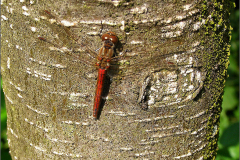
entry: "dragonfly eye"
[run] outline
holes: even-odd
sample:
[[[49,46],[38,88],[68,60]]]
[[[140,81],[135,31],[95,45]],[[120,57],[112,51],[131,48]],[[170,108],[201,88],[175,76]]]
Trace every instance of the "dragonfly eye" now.
[[[110,39],[112,42],[112,43],[116,44],[118,42],[118,38],[115,36],[111,36]]]
[[[106,33],[102,35],[102,41],[104,41],[110,39],[110,35]]]

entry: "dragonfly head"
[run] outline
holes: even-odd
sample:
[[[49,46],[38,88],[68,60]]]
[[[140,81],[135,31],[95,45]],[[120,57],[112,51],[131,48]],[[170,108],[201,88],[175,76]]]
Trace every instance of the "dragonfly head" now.
[[[107,40],[111,40],[112,43],[117,44],[118,40],[118,39],[115,33],[110,31],[108,31],[108,32],[102,35],[102,39],[103,41]]]

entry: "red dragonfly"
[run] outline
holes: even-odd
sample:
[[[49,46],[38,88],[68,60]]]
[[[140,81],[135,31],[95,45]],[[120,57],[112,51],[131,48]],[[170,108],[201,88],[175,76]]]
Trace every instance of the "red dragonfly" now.
[[[96,64],[98,68],[98,73],[97,84],[94,101],[93,112],[93,116],[96,120],[97,119],[99,115],[99,110],[102,99],[103,86],[106,75],[108,70],[110,66],[111,61],[122,59],[126,58],[127,60],[128,56],[124,56],[120,57],[121,56],[114,57],[114,48],[118,42],[118,40],[117,36],[114,32],[108,31],[107,33],[103,34],[101,38],[103,42],[103,44],[101,48],[100,49],[98,54],[94,51],[89,48],[89,45],[84,42],[79,42],[79,38],[78,40],[69,30],[66,26],[62,25],[60,21],[55,18],[50,12],[46,11],[44,11],[45,13],[48,17],[56,20],[58,24],[62,26],[67,34],[77,43],[81,46],[82,46],[86,47],[89,54],[93,57],[93,56],[97,57],[97,62]],[[156,55],[157,57],[152,56],[154,57],[149,58],[149,54],[145,53],[149,52],[154,49],[154,47],[149,50],[150,51],[139,52],[136,54],[129,56],[130,57],[141,54],[141,60],[136,63],[134,63],[134,66],[128,66],[128,69],[135,68],[140,72],[141,68],[146,68],[146,66],[150,66],[152,64],[156,64],[157,63],[153,63],[165,57],[173,56],[173,53],[169,54],[160,55]],[[172,66],[172,68],[176,68],[175,67],[174,63],[170,62],[166,62],[166,64],[162,64],[162,68]],[[37,37],[41,40],[49,43],[52,44],[58,48],[62,48],[43,37]],[[82,60],[78,60],[89,63],[88,62],[87,60]],[[153,68],[157,68],[157,66],[151,66]],[[145,60],[147,59],[148,61]],[[132,73],[135,71],[131,72]]]
[[[115,45],[118,41],[118,39],[115,33],[110,31],[102,35],[103,46],[101,48],[98,55],[98,59],[97,66],[99,66],[98,73],[97,85],[96,90],[94,101],[93,112],[93,117],[96,118],[97,118],[99,112],[99,108],[101,103],[102,97],[101,99],[102,94],[104,81],[107,71],[108,70],[110,66],[110,62],[114,52],[114,47]]]

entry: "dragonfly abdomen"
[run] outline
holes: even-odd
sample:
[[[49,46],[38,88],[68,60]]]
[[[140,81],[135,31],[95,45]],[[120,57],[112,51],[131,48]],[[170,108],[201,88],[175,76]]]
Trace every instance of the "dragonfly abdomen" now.
[[[104,80],[106,76],[107,71],[108,70],[104,69],[99,68],[98,73],[97,86],[95,96],[94,102],[93,113],[93,117],[96,118],[98,117],[98,115],[101,103],[102,97],[101,97],[102,95]]]

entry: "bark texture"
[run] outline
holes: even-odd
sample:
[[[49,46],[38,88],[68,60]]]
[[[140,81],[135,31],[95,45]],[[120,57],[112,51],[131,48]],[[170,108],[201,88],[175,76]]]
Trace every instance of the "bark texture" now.
[[[140,159],[212,159],[216,156],[219,127],[219,119],[224,85],[227,74],[230,34],[231,28],[228,21],[229,11],[234,4],[229,1],[208,1],[188,0],[184,1],[128,0],[94,0],[90,1],[72,0],[50,1],[8,1],[4,0],[1,5],[2,16],[1,67],[3,82],[3,87],[6,99],[8,122],[8,140],[12,158],[18,159]],[[94,51],[101,47],[101,41],[98,35],[109,30],[114,32],[118,35],[119,43],[116,48],[116,55],[124,54],[124,58],[119,58],[118,63],[114,63],[107,79],[105,90],[107,97],[102,106],[102,110],[97,122],[92,117],[92,111],[96,85],[97,73],[93,64],[96,58],[93,52],[89,52],[89,48]],[[48,41],[41,40],[37,37],[42,37]]]

